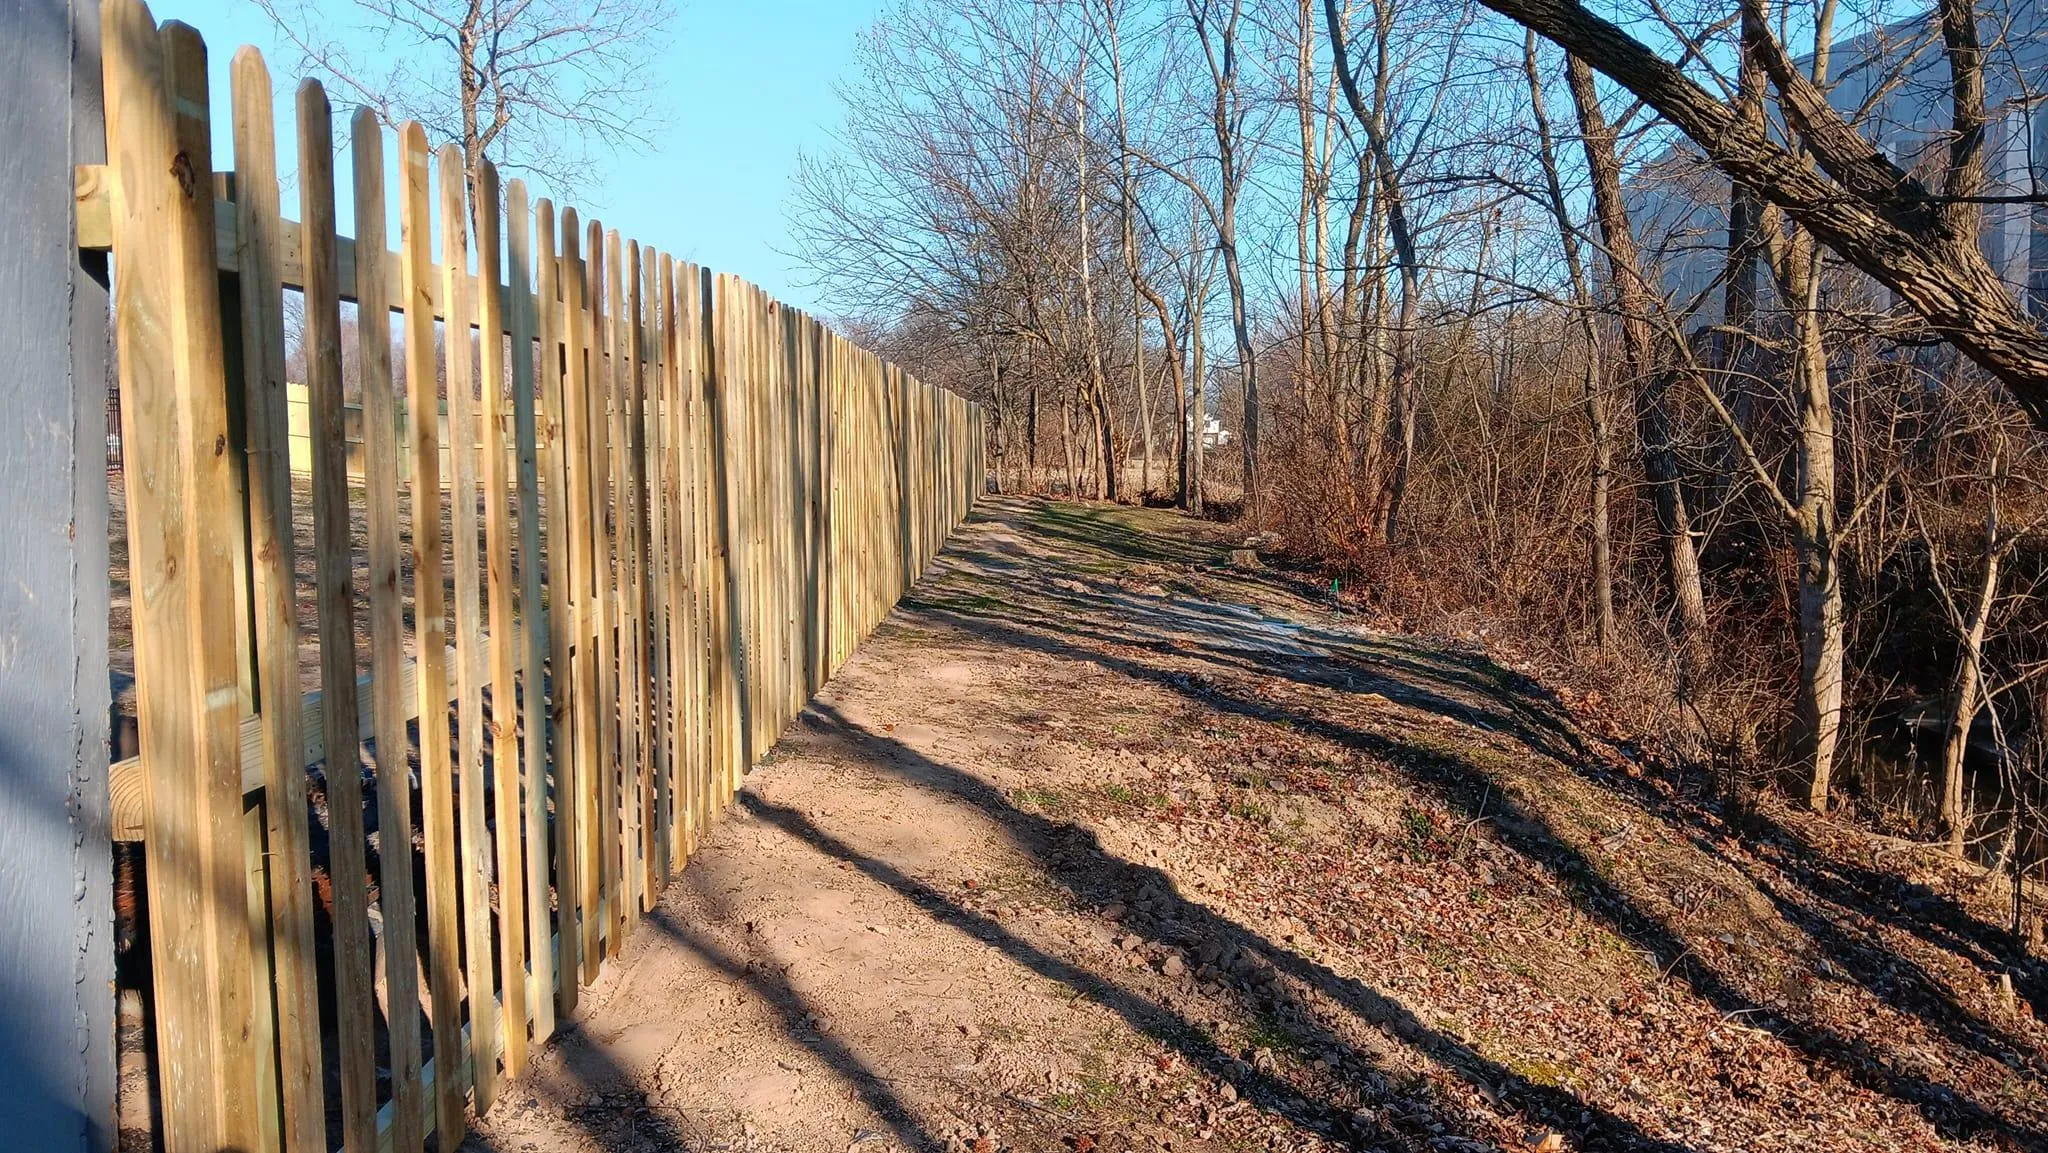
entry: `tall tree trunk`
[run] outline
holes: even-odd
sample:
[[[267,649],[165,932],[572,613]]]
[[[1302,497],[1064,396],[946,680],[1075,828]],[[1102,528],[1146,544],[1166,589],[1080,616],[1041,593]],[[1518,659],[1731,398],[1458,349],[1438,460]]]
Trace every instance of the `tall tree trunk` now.
[[[1007,401],[1004,372],[1000,356],[991,341],[987,345],[990,374],[991,402],[989,413],[991,427],[987,450],[994,458],[990,465],[990,474],[994,476],[1000,491],[1003,481],[1003,469],[1012,454],[1008,453],[1009,423],[1006,419]]]
[[[1038,436],[1040,420],[1040,392],[1037,374],[1033,372],[1027,395],[1026,451],[1027,483],[1021,487],[1035,492],[1040,482],[1039,475],[1039,445]]]
[[[1205,455],[1204,430],[1206,421],[1205,402],[1207,365],[1204,326],[1204,304],[1209,286],[1209,276],[1196,267],[1197,258],[1191,254],[1191,262],[1188,305],[1191,354],[1188,388],[1189,423],[1185,435],[1190,466],[1185,495],[1187,511],[1198,516],[1205,512]],[[1191,237],[1200,233],[1191,231]]]
[[[1793,516],[1799,592],[1800,671],[1795,756],[1808,766],[1808,805],[1817,812],[1825,812],[1840,730],[1844,688],[1845,626],[1837,519],[1837,485],[1830,373],[1820,311],[1821,251],[1812,233],[1796,224],[1782,227],[1775,208],[1760,223],[1759,233],[1773,268],[1779,294],[1792,316],[1792,383],[1798,423],[1796,508]],[[1813,84],[1826,86],[1834,1],[1824,0],[1816,24],[1815,48],[1810,65]],[[1754,5],[1744,19],[1755,21]]]
[[[1578,231],[1572,219],[1562,185],[1543,88],[1535,35],[1530,31],[1524,41],[1524,71],[1530,93],[1548,204],[1558,229],[1585,344],[1585,362],[1582,381],[1582,408],[1588,424],[1590,440],[1589,521],[1591,584],[1597,648],[1610,652],[1615,638],[1609,502],[1613,460],[1612,439],[1604,403],[1605,372],[1599,331],[1594,319],[1592,295],[1585,272]]]
[[[1738,179],[1729,181],[1728,231],[1725,240],[1725,271],[1722,324],[1712,337],[1712,355],[1721,394],[1733,427],[1724,430],[1720,442],[1714,504],[1725,502],[1741,464],[1738,438],[1750,431],[1756,388],[1750,377],[1757,370],[1753,331],[1761,286],[1760,229],[1762,205],[1754,191]],[[1764,77],[1751,52],[1742,51],[1738,68],[1737,112],[1744,122],[1760,129],[1764,121]]]
[[[1335,374],[1349,389],[1343,400],[1345,439],[1343,443],[1344,495],[1349,524],[1360,522],[1360,477],[1369,483],[1373,474],[1366,458],[1375,451],[1380,433],[1369,414],[1375,392],[1369,339],[1364,318],[1370,306],[1371,294],[1363,288],[1367,262],[1361,259],[1361,248],[1374,225],[1370,151],[1357,149],[1354,196],[1341,251],[1341,273],[1334,319],[1329,328]],[[1366,421],[1363,434],[1353,435],[1359,420]]]
[[[1360,474],[1365,490],[1364,508],[1376,523],[1383,523],[1383,502],[1387,487],[1384,467],[1389,439],[1391,404],[1388,365],[1387,285],[1382,270],[1384,266],[1386,223],[1383,198],[1371,195],[1362,266],[1369,275],[1359,302],[1356,329],[1359,347],[1358,372],[1365,403]],[[1362,169],[1369,171],[1373,166],[1369,159],[1361,159]]]
[[[1296,225],[1298,291],[1297,306],[1297,390],[1302,409],[1312,425],[1321,400],[1322,376],[1314,348],[1315,306],[1310,267],[1316,262],[1311,235],[1312,220],[1316,214],[1317,159],[1316,134],[1314,130],[1314,0],[1299,0],[1297,13],[1296,72],[1295,97],[1299,135],[1300,193]]]
[[[1613,441],[1603,403],[1604,371],[1596,333],[1589,332],[1582,399],[1591,439],[1591,473],[1589,483],[1589,529],[1596,644],[1600,650],[1612,652],[1616,637],[1611,540],[1610,494],[1613,471]]]
[[[1217,148],[1219,187],[1212,214],[1229,295],[1242,401],[1241,450],[1245,512],[1256,519],[1260,512],[1262,496],[1259,471],[1260,411],[1257,356],[1250,329],[1250,305],[1238,248],[1238,209],[1242,186],[1249,173],[1241,148],[1245,100],[1239,90],[1239,29],[1243,0],[1228,0],[1228,17],[1212,32],[1207,0],[1189,0],[1188,6],[1211,73],[1214,97],[1211,112],[1211,126]]]
[[[1419,258],[1383,112],[1392,73],[1387,46],[1390,32],[1389,10],[1382,5],[1376,45],[1374,102],[1365,101],[1350,65],[1343,18],[1336,0],[1323,0],[1325,19],[1332,47],[1333,65],[1346,98],[1367,139],[1377,179],[1378,191],[1396,258],[1400,290],[1396,331],[1393,335],[1392,407],[1395,441],[1395,461],[1385,497],[1383,531],[1388,545],[1394,544],[1415,446],[1419,392],[1415,348],[1421,287]]]
[[[1144,275],[1138,237],[1138,187],[1132,164],[1128,127],[1125,81],[1122,67],[1118,0],[1105,0],[1104,9],[1114,92],[1120,175],[1119,186],[1122,254],[1135,296],[1143,292]],[[1133,305],[1133,380],[1138,404],[1142,451],[1140,504],[1152,491],[1155,455],[1153,415],[1150,405],[1142,309]]]
[[[1176,480],[1175,506],[1185,511],[1192,510],[1191,497],[1195,487],[1191,484],[1190,421],[1188,391],[1183,372],[1177,370],[1174,375],[1176,387],[1175,405],[1176,411],[1176,429],[1175,454],[1177,475]]]
[[[1393,345],[1392,397],[1394,404],[1395,457],[1392,477],[1387,488],[1383,529],[1385,541],[1390,547],[1396,543],[1400,524],[1400,517],[1414,458],[1419,400],[1419,375],[1414,355],[1415,333],[1418,323],[1419,278],[1411,261],[1403,260],[1399,279],[1401,287]]]
[[[1185,509],[1188,486],[1188,468],[1186,427],[1188,410],[1185,379],[1186,373],[1177,332],[1165,299],[1145,280],[1134,281],[1134,286],[1144,301],[1151,306],[1158,319],[1162,334],[1163,354],[1174,391],[1177,423],[1182,432],[1177,441],[1178,488],[1176,494],[1176,504]]]
[[[1078,257],[1088,378],[1087,391],[1099,459],[1094,494],[1098,500],[1116,501],[1119,497],[1120,478],[1116,460],[1113,417],[1101,355],[1100,331],[1096,316],[1092,276],[1093,252],[1091,243],[1089,145],[1087,131],[1086,63],[1077,72],[1074,87],[1076,115],[1076,157],[1078,177]]]
[[[1788,263],[1804,272],[1783,285],[1787,299],[1796,302],[1794,317],[1794,388],[1799,420],[1798,465],[1798,514],[1795,525],[1799,586],[1801,650],[1798,757],[1809,767],[1808,804],[1816,811],[1825,811],[1842,717],[1845,625],[1837,533],[1835,447],[1829,370],[1818,311],[1818,255],[1809,234],[1797,231]]]
[[[1081,463],[1074,440],[1072,416],[1073,408],[1073,395],[1066,392],[1061,399],[1061,441],[1066,463],[1069,495],[1071,499],[1080,499],[1082,494],[1081,481]]]
[[[1139,504],[1143,505],[1152,492],[1153,456],[1152,412],[1150,408],[1147,363],[1142,310],[1134,307],[1132,317],[1133,361],[1132,373],[1139,412],[1142,449]]]
[[[1230,238],[1220,245],[1230,298],[1232,327],[1237,352],[1242,408],[1240,443],[1243,475],[1243,499],[1246,513],[1256,519],[1261,507],[1259,460],[1260,414],[1256,353],[1250,333],[1246,292],[1235,241],[1235,194],[1226,192],[1223,232]]]
[[[1999,539],[1998,494],[1994,483],[1985,525],[1979,593],[1964,624],[1962,648],[1954,675],[1943,750],[1940,815],[1951,853],[1959,857],[1964,854],[1968,820],[1965,777],[1968,742],[1979,705],[1983,647],[1990,617],[1996,601],[2003,546]]]
[[[1658,357],[1650,318],[1650,301],[1631,224],[1623,201],[1615,130],[1605,121],[1590,68],[1578,56],[1567,54],[1567,79],[1574,101],[1593,190],[1594,204],[1620,318],[1624,373],[1637,387],[1636,414],[1645,471],[1662,539],[1671,594],[1679,619],[1683,691],[1689,691],[1704,658],[1707,624],[1699,563],[1666,410],[1667,395],[1673,376],[1682,369],[1675,364],[1676,357]]]

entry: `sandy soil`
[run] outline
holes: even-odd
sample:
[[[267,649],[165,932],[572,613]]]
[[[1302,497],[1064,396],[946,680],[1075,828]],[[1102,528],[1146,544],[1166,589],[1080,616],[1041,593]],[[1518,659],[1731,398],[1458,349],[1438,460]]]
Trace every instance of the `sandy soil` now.
[[[479,1125],[464,1149],[479,1151],[1066,1149],[1730,1150],[2040,1148],[2048,1129],[2042,1030],[2032,1008],[2048,984],[1966,873],[1935,872],[1910,854],[1879,858],[1858,835],[1768,808],[1761,831],[1736,840],[1706,805],[1564,685],[1548,688],[1473,651],[1367,631],[1303,582],[1231,567],[1227,531],[1154,511],[993,500],[961,532],[935,571],[794,725],[586,1001],[582,1016]]]

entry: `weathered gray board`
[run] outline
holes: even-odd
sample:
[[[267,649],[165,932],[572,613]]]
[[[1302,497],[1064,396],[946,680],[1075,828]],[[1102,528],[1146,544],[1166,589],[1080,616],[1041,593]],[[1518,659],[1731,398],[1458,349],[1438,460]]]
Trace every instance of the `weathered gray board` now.
[[[103,161],[97,0],[0,0],[0,247],[0,596],[0,1140],[7,1148],[98,1152],[113,1144],[114,1077],[111,858],[108,823],[107,518],[104,468],[108,343],[104,253],[80,256],[73,231],[73,165]]]

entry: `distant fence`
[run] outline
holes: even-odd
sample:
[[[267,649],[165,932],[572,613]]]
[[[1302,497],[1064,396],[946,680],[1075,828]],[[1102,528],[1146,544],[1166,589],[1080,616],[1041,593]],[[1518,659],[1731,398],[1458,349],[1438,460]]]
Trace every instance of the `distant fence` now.
[[[314,447],[313,410],[309,388],[304,383],[292,382],[286,385],[289,441],[289,467],[294,476],[310,476],[313,469]],[[344,403],[343,410],[346,475],[352,482],[366,481],[365,442],[362,424],[364,408],[360,403]],[[439,411],[437,435],[440,446],[440,471],[444,488],[453,476],[449,454],[448,414],[444,403]],[[509,457],[516,455],[516,431],[508,428],[495,441]],[[406,412],[398,413],[397,437],[400,444],[409,443]],[[399,462],[399,480],[410,482],[409,458],[401,454]],[[484,444],[480,437],[471,450],[480,452]],[[509,411],[501,414],[501,420],[510,421],[514,415]],[[516,470],[516,460],[510,460],[505,467]]]
[[[742,773],[907,589],[982,491],[982,416],[977,406],[911,378],[738,279],[679,262],[508,185],[403,125],[388,183],[385,133],[367,112],[352,121],[354,239],[336,234],[331,110],[316,83],[296,92],[298,221],[283,218],[269,73],[253,49],[232,62],[233,173],[214,175],[205,45],[190,27],[155,21],[140,0],[105,0],[102,23],[109,164],[78,170],[79,244],[112,249],[140,757],[113,772],[115,834],[145,845],[161,1137],[169,1150],[420,1150],[429,1131],[445,1151],[565,1017],[732,796]],[[294,495],[283,303],[287,287],[304,292],[310,501]],[[312,521],[313,607],[302,611],[295,585],[294,512]],[[342,341],[356,341],[362,413],[344,404]],[[349,301],[364,318],[403,314],[401,341],[382,323],[341,324]],[[401,223],[395,252],[387,240],[387,182]],[[325,802],[309,821],[313,767]]]

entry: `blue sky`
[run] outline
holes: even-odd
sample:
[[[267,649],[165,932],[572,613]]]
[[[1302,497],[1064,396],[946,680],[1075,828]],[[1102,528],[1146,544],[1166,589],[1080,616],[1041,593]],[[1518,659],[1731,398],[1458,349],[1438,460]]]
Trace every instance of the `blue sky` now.
[[[812,310],[820,303],[789,256],[786,205],[799,150],[824,147],[841,116],[833,85],[851,74],[856,37],[881,13],[882,0],[787,0],[776,4],[702,0],[679,0],[664,61],[663,127],[652,151],[612,155],[601,178],[587,181],[577,204],[626,234],[685,258],[740,275],[788,302]],[[155,0],[154,15],[195,25],[208,42],[216,116],[216,168],[231,166],[227,118],[228,62],[241,43],[263,50],[278,89],[280,165],[293,166],[289,97],[296,83],[297,52],[279,45],[260,10],[249,0]],[[337,108],[336,136],[346,140],[347,110]],[[285,195],[285,214],[297,217],[295,184]],[[346,169],[338,173],[346,227]]]

